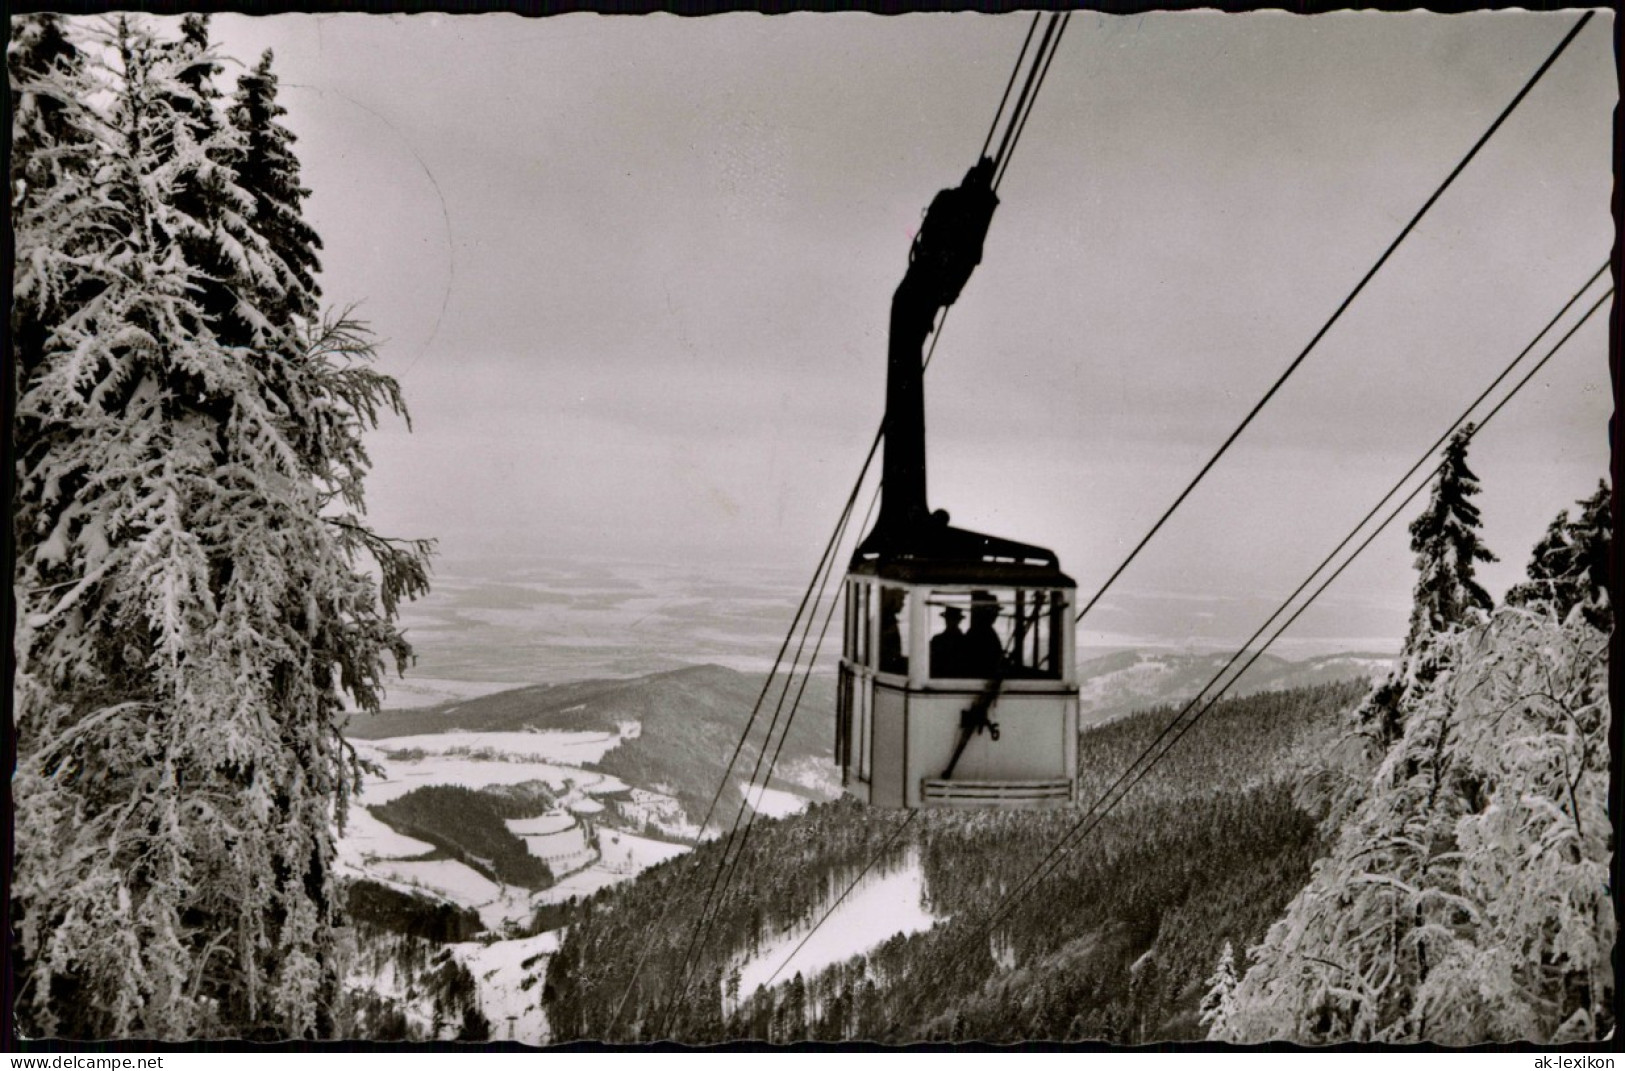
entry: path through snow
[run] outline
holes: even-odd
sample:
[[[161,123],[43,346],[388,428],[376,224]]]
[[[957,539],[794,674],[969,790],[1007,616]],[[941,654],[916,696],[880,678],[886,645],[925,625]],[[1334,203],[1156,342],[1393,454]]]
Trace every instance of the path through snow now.
[[[756,956],[740,965],[740,998],[747,998],[771,979],[774,985],[790,980],[798,971],[805,977],[875,947],[896,935],[928,930],[938,919],[924,908],[925,886],[923,871],[917,853],[911,852],[901,868],[882,874],[869,874],[853,889],[799,951],[790,956],[830,905],[826,901],[807,922],[763,945]]]

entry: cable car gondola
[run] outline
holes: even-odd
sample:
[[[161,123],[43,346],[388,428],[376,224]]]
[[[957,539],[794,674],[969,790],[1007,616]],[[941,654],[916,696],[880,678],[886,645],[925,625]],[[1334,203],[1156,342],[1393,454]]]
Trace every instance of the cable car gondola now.
[[[1076,586],[1050,550],[950,526],[946,512],[929,510],[926,503],[922,353],[939,313],[953,303],[981,258],[983,242],[998,199],[992,190],[994,162],[984,157],[958,186],[935,197],[911,249],[909,267],[893,298],[890,323],[881,506],[875,525],[853,553],[844,582],[844,637],[837,698],[836,752],[845,791],[872,806],[897,808],[978,807],[1029,808],[1065,806],[1076,800],[1078,705],[1073,617]]]

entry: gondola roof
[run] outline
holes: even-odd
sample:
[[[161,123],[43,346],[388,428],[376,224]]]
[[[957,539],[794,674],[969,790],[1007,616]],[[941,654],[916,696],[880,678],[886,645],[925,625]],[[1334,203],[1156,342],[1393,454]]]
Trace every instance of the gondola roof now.
[[[931,522],[889,535],[877,529],[859,546],[849,566],[849,574],[897,580],[909,584],[978,584],[988,586],[1036,586],[1076,588],[1075,581],[1060,570],[1057,554],[1046,548],[950,526],[940,511]]]

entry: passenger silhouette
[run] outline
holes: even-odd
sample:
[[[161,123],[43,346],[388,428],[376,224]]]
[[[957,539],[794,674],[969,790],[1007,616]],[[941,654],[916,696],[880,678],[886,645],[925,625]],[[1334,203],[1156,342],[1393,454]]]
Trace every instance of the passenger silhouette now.
[[[891,673],[907,673],[907,656],[903,650],[899,619],[904,603],[904,593],[900,588],[881,587],[880,671]]]
[[[970,616],[970,629],[965,633],[962,676],[985,679],[1002,676],[1004,665],[1004,647],[995,625],[1001,611],[998,600],[988,591],[978,590],[972,593]]]
[[[944,627],[943,631],[932,637],[930,645],[930,672],[932,677],[945,678],[961,676],[963,672],[965,634],[959,626],[964,614],[958,607],[948,606],[942,612]]]

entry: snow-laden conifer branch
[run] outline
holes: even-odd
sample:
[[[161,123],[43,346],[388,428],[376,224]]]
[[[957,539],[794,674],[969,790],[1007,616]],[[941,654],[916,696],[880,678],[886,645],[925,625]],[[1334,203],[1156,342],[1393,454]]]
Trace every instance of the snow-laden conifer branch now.
[[[377,708],[386,661],[404,665],[411,652],[394,620],[401,601],[426,591],[429,542],[385,540],[364,523],[365,432],[387,414],[406,415],[397,384],[370,368],[371,336],[344,315],[318,321],[313,232],[298,218],[303,191],[264,61],[228,116],[204,19],[188,17],[177,40],[130,16],[81,22],[39,16],[15,21],[8,57],[13,89],[13,202],[18,267],[11,345],[16,381],[17,678],[15,683],[17,860],[12,893],[23,960],[18,1014],[32,1034],[311,1037],[341,1030],[343,954],[332,839],[360,766],[336,730],[347,703]],[[321,514],[335,486],[348,508],[339,529]]]

